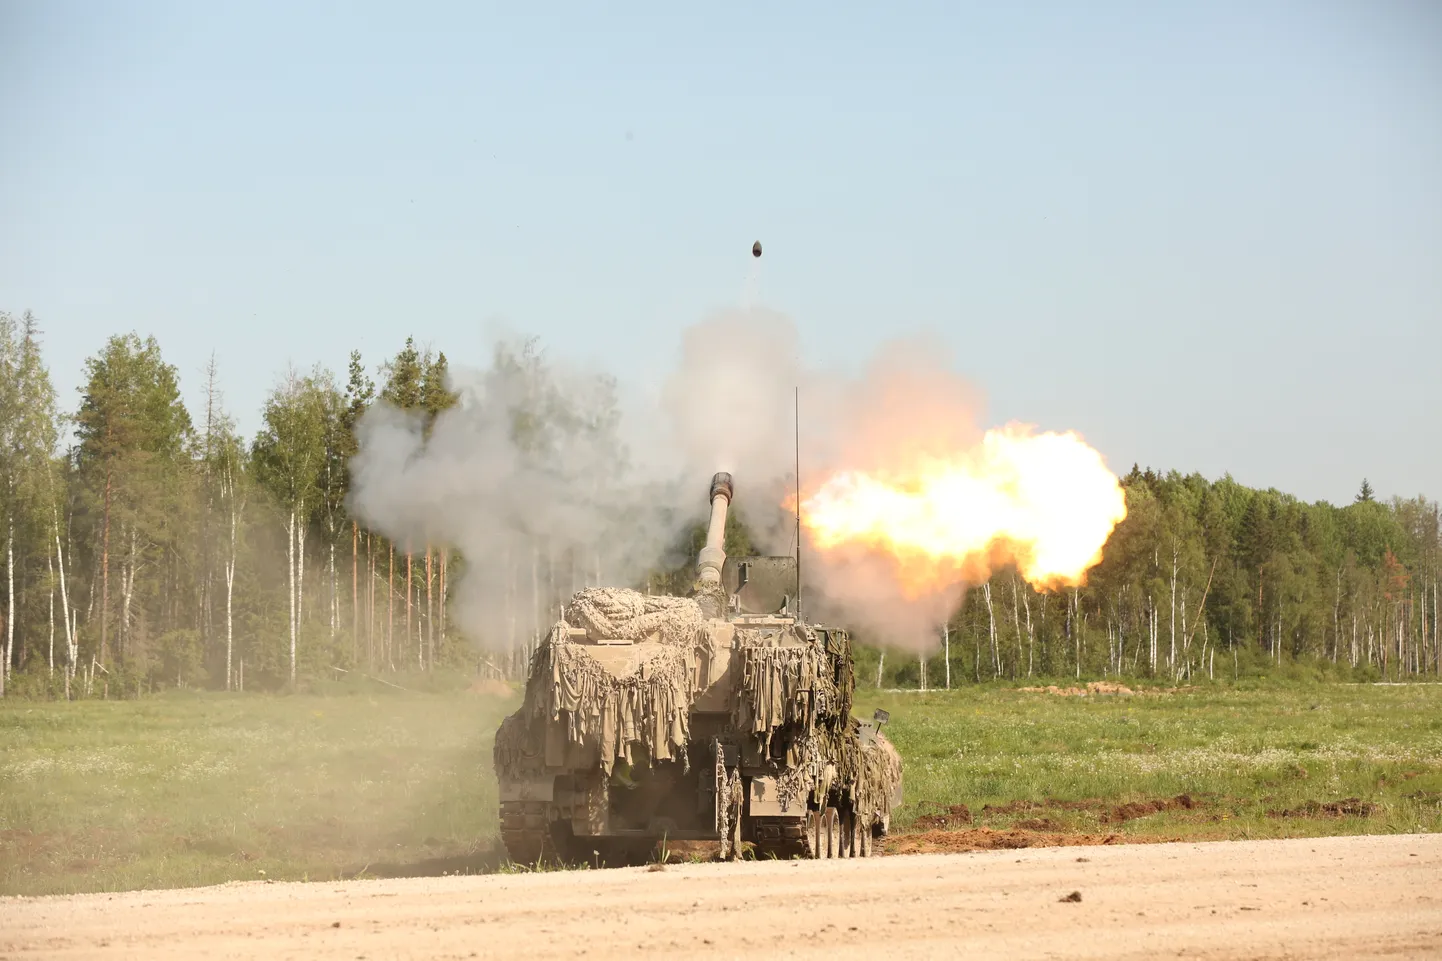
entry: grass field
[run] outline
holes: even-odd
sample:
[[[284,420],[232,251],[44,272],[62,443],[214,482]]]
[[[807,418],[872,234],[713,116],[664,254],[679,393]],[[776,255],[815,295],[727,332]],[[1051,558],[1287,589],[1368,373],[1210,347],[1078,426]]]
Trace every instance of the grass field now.
[[[22,894],[193,885],[236,879],[291,879],[481,871],[495,869],[496,794],[489,760],[492,733],[515,699],[458,692],[426,695],[377,690],[328,696],[174,695],[132,702],[0,703],[0,893]],[[1242,838],[1313,834],[1442,830],[1442,686],[1330,685],[1070,697],[993,686],[923,694],[861,693],[858,714],[884,706],[894,718],[887,729],[904,756],[907,801],[894,826],[941,848],[957,828],[1015,837]]]
[[[967,826],[1134,839],[1242,839],[1348,833],[1442,831],[1442,685],[1399,686],[1336,684],[1181,690],[1071,696],[996,687],[919,694],[859,692],[857,713],[883,707],[893,715],[888,731],[904,757],[907,803],[896,822],[904,831]]]

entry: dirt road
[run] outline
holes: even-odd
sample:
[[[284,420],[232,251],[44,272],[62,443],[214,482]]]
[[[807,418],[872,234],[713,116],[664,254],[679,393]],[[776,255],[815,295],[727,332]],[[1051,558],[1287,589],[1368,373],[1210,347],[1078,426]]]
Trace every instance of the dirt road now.
[[[1442,958],[1442,834],[1305,840],[1046,849],[894,857],[855,861],[706,864],[607,871],[299,884],[243,883],[203,889],[0,900],[0,958],[299,959],[483,958],[928,958],[959,957],[1054,958]]]

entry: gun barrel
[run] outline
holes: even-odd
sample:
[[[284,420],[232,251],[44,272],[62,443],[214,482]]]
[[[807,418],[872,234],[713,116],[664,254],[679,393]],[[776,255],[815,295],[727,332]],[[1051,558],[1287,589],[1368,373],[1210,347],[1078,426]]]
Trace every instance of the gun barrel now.
[[[712,479],[709,498],[711,511],[706,542],[698,556],[697,571],[698,580],[708,583],[719,584],[721,580],[721,571],[725,561],[724,544],[726,518],[730,501],[734,495],[731,474],[719,471]]]

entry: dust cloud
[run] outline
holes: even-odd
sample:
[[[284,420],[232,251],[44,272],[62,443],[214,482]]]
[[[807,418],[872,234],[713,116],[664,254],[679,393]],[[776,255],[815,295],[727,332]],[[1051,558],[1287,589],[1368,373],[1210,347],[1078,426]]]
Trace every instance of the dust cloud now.
[[[894,342],[881,349],[859,377],[806,367],[795,327],[783,314],[747,305],[712,316],[681,333],[677,363],[658,394],[645,402],[600,372],[563,364],[516,338],[500,339],[489,368],[452,367],[450,387],[462,400],[427,427],[423,419],[379,402],[360,420],[351,507],[359,518],[409,551],[445,546],[459,552],[465,564],[453,577],[452,616],[466,634],[487,649],[503,651],[548,626],[572,591],[593,584],[645,586],[646,572],[660,564],[679,567],[690,560],[676,551],[686,529],[706,516],[705,492],[712,472],[725,469],[735,476],[738,508],[760,552],[795,553],[795,410],[801,409],[801,485],[837,469],[873,470],[895,461],[954,452],[977,443],[980,399],[945,363],[946,352],[933,337]],[[934,646],[939,625],[959,603],[966,572],[956,571],[946,590],[919,598],[903,593],[891,559],[867,549],[818,551],[802,537],[803,600],[806,619],[850,626],[872,640],[912,650]]]

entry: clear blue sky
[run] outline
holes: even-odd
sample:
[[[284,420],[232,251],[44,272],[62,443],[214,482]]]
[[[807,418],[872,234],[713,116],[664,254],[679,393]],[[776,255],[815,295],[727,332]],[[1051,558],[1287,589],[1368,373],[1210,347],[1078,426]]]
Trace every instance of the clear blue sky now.
[[[1442,494],[1442,5],[1430,2],[898,4],[627,4],[624,16],[587,4],[115,4],[0,0],[0,309],[38,313],[63,401],[73,406],[82,363],[114,331],[153,332],[197,399],[201,368],[216,351],[230,407],[251,431],[264,395],[287,362],[342,367],[352,346],[377,362],[412,333],[459,360],[482,359],[487,324],[498,320],[639,382],[669,370],[681,328],[739,299],[752,239],[764,241],[764,301],[795,318],[811,361],[852,370],[894,332],[939,329],[990,402],[988,416],[1081,430],[1120,473],[1136,461],[1347,501],[1365,473],[1382,495]]]

